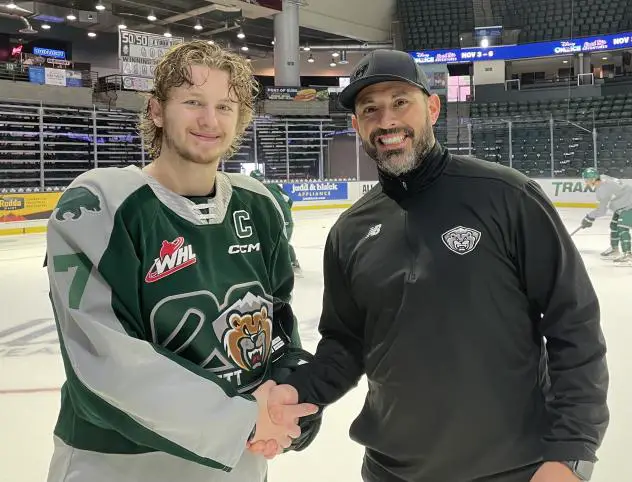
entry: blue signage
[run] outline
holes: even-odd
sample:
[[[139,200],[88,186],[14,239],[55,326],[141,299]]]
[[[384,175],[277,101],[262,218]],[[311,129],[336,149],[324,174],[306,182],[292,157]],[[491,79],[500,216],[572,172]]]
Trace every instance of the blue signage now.
[[[317,201],[340,200],[348,200],[348,184],[345,182],[305,182],[303,183],[294,183],[282,184],[282,188],[286,191],[293,201]]]
[[[45,84],[45,68],[37,66],[29,66],[28,69],[29,81],[32,83],[41,84]]]
[[[477,47],[447,50],[419,51],[408,52],[416,62],[422,64],[439,64],[499,60],[513,60],[554,56],[566,56],[578,53],[587,53],[628,48],[632,48],[632,32],[582,38],[570,40],[562,40],[503,46]]]
[[[60,59],[66,59],[66,53],[64,50],[60,50],[38,47],[33,47],[33,54],[39,56]]]

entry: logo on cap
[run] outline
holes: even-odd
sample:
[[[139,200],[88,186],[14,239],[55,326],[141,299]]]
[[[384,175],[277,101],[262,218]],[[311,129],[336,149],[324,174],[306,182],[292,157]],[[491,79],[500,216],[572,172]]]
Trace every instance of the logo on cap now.
[[[354,81],[364,76],[366,73],[368,69],[368,63],[365,63],[365,64],[361,66],[354,72],[352,77],[352,81]]]

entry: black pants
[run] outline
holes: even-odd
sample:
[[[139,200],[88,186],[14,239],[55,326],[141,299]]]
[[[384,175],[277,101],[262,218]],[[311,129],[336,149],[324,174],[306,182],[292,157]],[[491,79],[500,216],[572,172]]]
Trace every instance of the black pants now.
[[[429,481],[424,480],[423,482],[530,482],[534,475],[542,464],[538,463],[519,469],[489,477],[480,478],[473,480],[443,480]],[[382,474],[376,474],[374,470],[369,471],[365,462],[362,468],[362,478],[363,482],[422,482],[420,481],[406,480],[398,478],[386,473]],[[372,469],[375,469],[374,464]]]

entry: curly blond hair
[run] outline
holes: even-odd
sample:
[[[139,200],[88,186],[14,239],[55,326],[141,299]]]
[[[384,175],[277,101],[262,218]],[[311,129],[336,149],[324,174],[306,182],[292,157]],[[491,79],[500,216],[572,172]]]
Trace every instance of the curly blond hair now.
[[[190,67],[195,64],[225,71],[229,74],[229,92],[234,95],[239,104],[239,113],[235,138],[225,156],[230,157],[237,151],[243,139],[243,134],[253,119],[255,98],[258,92],[258,85],[254,77],[250,62],[244,57],[226,50],[214,44],[210,44],[205,41],[195,40],[172,46],[159,61],[155,68],[154,79],[154,87],[146,101],[145,108],[141,116],[139,128],[150,156],[154,159],[160,155],[163,135],[163,129],[155,125],[151,116],[150,101],[153,97],[161,104],[165,103],[172,88],[192,84]]]

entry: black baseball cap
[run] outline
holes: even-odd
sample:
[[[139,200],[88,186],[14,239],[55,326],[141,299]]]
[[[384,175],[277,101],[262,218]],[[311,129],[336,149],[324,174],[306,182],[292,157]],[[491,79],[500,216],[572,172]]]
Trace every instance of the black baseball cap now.
[[[389,81],[402,81],[407,82],[418,87],[428,95],[431,95],[427,77],[421,68],[408,53],[402,51],[378,49],[368,54],[356,65],[350,78],[350,84],[339,94],[339,102],[346,109],[353,110],[356,97],[362,89],[377,83]]]

